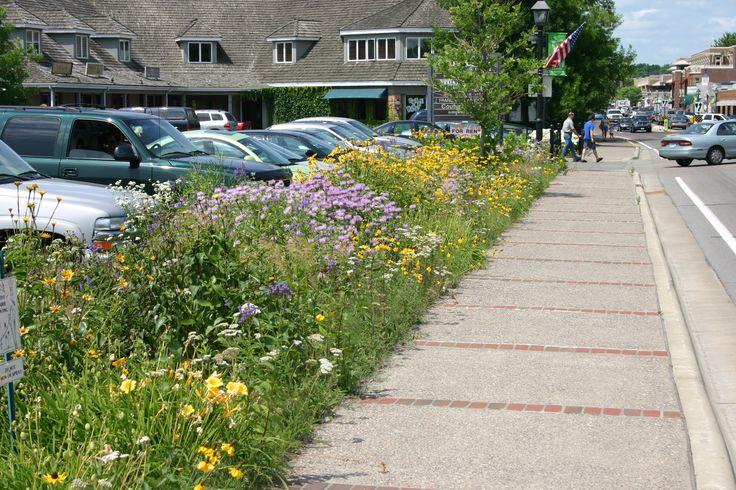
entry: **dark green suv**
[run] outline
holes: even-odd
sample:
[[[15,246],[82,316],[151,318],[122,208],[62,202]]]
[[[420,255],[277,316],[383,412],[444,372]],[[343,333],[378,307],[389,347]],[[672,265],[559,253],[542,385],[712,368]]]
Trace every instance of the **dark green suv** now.
[[[152,182],[175,180],[185,176],[195,168],[211,168],[222,172],[225,181],[229,181],[234,176],[250,177],[256,180],[280,180],[289,183],[292,172],[287,168],[265,163],[229,159],[205,154],[191,143],[175,128],[164,120],[152,115],[123,111],[69,108],[15,107],[0,107],[0,138],[20,155],[36,170],[50,176],[106,184],[131,181],[148,184]]]

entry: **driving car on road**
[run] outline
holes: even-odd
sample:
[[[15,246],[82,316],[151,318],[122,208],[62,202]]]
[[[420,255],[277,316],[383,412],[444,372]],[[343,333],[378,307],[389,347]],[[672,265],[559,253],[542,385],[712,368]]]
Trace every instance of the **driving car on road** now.
[[[632,118],[626,117],[624,117],[618,120],[618,131],[631,131],[633,126],[633,123]]]
[[[672,129],[678,128],[682,129],[686,129],[689,125],[689,118],[684,114],[676,114],[671,117],[669,125]]]
[[[689,166],[693,160],[705,160],[709,165],[721,164],[725,159],[736,158],[736,120],[732,121],[703,122],[691,126],[683,132],[663,138],[660,142],[659,154],[662,158],[674,160],[681,166]]]
[[[642,130],[648,132],[652,132],[652,124],[650,119],[646,116],[634,116],[632,119],[631,132],[636,132]]]
[[[51,178],[36,171],[6,144],[0,141],[0,234],[3,239],[22,228],[29,227],[44,235],[47,239],[73,237],[87,244],[106,249],[111,247],[111,239],[122,233],[121,228],[126,219],[125,212],[117,202],[113,191],[102,186]]]

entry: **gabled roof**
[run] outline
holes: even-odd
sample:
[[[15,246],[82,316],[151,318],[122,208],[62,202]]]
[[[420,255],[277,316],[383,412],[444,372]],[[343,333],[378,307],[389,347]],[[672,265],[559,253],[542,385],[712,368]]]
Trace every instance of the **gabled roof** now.
[[[434,0],[405,0],[397,4],[389,7],[346,26],[342,28],[341,32],[381,29],[424,28],[430,28],[436,25],[443,27],[452,27],[449,13],[437,5]]]
[[[297,40],[301,39],[308,40],[319,40],[321,37],[321,21],[295,19],[281,27],[269,35],[267,39],[269,41],[273,40],[292,39]]]
[[[60,30],[65,31],[76,31],[93,33],[94,29],[79,18],[73,15],[63,8],[53,10],[32,10],[33,14],[44,21],[49,26],[45,29],[48,31]]]
[[[27,10],[18,5],[14,1],[8,5],[4,7],[6,11],[6,17],[5,21],[16,26],[29,27],[35,27],[42,28],[47,26],[47,24]]]
[[[102,15],[84,16],[83,21],[94,29],[96,33],[95,37],[102,37],[112,35],[120,37],[132,38],[136,37],[134,33],[121,23],[109,16]]]
[[[177,36],[176,41],[183,40],[221,40],[221,36],[198,18],[194,18]]]

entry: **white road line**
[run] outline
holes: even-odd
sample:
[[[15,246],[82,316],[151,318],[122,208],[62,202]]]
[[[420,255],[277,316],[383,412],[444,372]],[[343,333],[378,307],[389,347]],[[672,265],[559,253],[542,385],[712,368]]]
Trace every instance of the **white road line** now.
[[[686,194],[701,212],[708,221],[724,240],[726,244],[730,247],[732,251],[736,254],[736,239],[734,236],[708,207],[703,202],[685,183],[679,176],[674,178]]]
[[[664,159],[663,157],[659,156],[658,150],[640,141],[626,137],[622,136],[620,136],[624,139],[631,142],[639,144],[643,146],[656,153],[659,159]]]

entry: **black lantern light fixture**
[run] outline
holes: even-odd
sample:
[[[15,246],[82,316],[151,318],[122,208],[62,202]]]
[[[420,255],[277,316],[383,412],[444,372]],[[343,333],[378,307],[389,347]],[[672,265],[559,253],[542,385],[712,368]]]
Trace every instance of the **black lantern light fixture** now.
[[[536,57],[541,60],[543,57],[544,28],[548,21],[550,9],[549,5],[543,0],[538,0],[531,8],[534,18],[535,26],[537,27],[536,40]],[[543,88],[541,88],[537,94],[536,113],[536,141],[541,143],[543,130],[544,106]],[[544,70],[541,66],[538,71],[541,84],[544,85]]]

